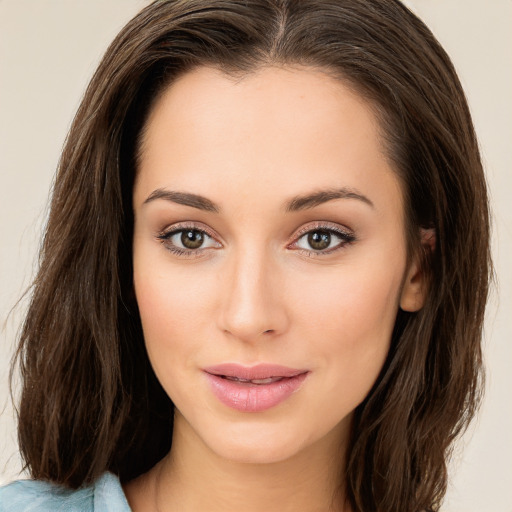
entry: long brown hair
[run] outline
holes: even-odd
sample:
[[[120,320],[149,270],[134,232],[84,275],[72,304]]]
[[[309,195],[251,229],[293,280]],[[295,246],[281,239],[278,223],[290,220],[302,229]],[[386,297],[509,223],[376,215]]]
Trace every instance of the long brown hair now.
[[[343,484],[354,511],[409,512],[438,508],[447,487],[446,462],[454,439],[463,431],[474,414],[480,396],[482,368],[480,340],[490,272],[488,207],[485,181],[470,114],[461,86],[448,56],[422,22],[396,0],[159,0],[146,7],[123,29],[107,51],[88,88],[73,123],[60,160],[31,303],[20,338],[17,356],[23,382],[19,414],[19,439],[22,455],[34,478],[46,479],[76,488],[110,470],[126,481],[146,471],[167,453],[171,446],[173,405],[155,378],[146,354],[132,283],[131,241],[133,223],[131,201],[138,146],[148,113],[161,91],[179,75],[200,65],[215,66],[227,73],[244,74],[266,65],[312,65],[344,81],[370,102],[378,116],[387,154],[403,184],[410,252],[420,250],[419,227],[435,228],[436,250],[424,256],[425,271],[431,276],[426,306],[417,313],[398,312],[389,356],[372,391],[356,411]]]

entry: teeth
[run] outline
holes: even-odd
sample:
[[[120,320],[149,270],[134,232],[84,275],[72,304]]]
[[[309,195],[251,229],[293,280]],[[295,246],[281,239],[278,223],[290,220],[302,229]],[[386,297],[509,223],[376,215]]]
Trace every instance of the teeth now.
[[[226,376],[224,378],[231,381],[242,382],[251,382],[250,380],[236,377]]]
[[[251,382],[255,384],[266,384],[274,382],[281,379],[280,377],[269,377],[271,378],[259,379],[253,379]]]
[[[251,379],[253,380],[240,378],[239,377],[225,376],[226,379],[232,381],[245,383],[260,384],[267,384],[275,382],[280,380],[284,378],[282,377],[272,377],[261,379]]]

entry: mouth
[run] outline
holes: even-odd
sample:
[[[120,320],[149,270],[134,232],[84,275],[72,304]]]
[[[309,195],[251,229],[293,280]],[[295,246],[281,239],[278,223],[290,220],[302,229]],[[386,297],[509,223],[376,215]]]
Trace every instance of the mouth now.
[[[300,389],[308,374],[309,370],[291,368],[278,365],[261,364],[251,367],[229,363],[210,367],[203,369],[208,380],[213,393],[221,403],[233,409],[243,412],[261,412],[276,406],[289,398]]]
[[[204,372],[217,376],[224,377],[228,379],[236,379],[242,381],[257,381],[270,379],[289,378],[294,377],[300,374],[308,372],[308,369],[297,369],[275,364],[260,364],[250,367],[234,363],[226,363],[204,368]]]
[[[247,384],[252,384],[259,385],[268,384],[280,381],[289,377],[272,377],[261,379],[246,379],[234,376],[216,375],[219,377],[232,381]]]

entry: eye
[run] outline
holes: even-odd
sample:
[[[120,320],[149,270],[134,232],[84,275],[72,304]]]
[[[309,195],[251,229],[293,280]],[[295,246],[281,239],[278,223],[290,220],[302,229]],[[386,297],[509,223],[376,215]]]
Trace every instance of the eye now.
[[[193,255],[199,253],[205,249],[222,247],[220,243],[216,241],[213,237],[204,230],[194,226],[192,227],[173,226],[164,233],[159,234],[157,238],[159,239],[166,249],[178,255]]]
[[[311,253],[320,254],[329,254],[355,241],[355,237],[352,232],[343,230],[337,226],[335,227],[321,225],[312,229],[309,225],[300,231],[296,240],[290,247]]]

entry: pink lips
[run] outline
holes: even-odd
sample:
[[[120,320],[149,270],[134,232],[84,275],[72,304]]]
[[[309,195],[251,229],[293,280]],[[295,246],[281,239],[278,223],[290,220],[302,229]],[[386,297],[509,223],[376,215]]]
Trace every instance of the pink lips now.
[[[214,395],[225,405],[242,412],[261,412],[277,405],[285,400],[298,390],[308,374],[308,370],[294,369],[278,365],[262,364],[251,367],[230,363],[203,368]]]

